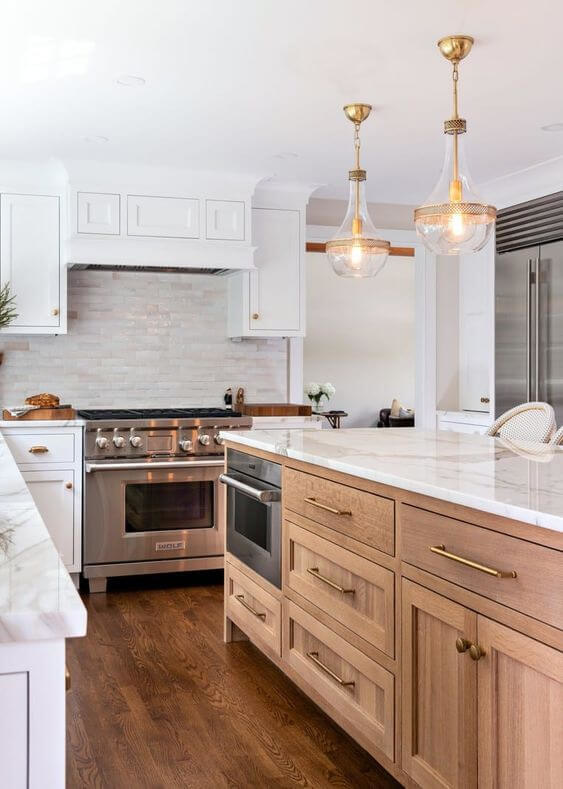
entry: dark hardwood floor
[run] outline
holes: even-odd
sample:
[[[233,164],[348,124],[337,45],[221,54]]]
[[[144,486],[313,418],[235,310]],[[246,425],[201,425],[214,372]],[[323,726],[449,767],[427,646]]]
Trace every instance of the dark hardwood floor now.
[[[119,789],[192,787],[198,789],[253,787],[343,787],[388,789],[399,786],[381,767],[323,714],[278,669],[247,641],[226,645],[222,641],[223,588],[221,574],[149,577],[113,582],[107,595],[83,595],[89,617],[87,638],[68,641],[67,660],[73,683],[67,697],[67,786]]]

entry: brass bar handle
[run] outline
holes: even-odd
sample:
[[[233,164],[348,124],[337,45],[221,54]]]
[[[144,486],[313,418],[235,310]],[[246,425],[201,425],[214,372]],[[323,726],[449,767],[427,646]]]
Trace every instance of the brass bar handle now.
[[[345,681],[335,673],[323,663],[319,659],[317,650],[316,651],[308,652],[306,654],[309,659],[342,687],[355,687],[355,681]]]
[[[314,497],[305,497],[304,500],[307,503],[318,508],[336,515],[352,516],[352,512],[349,510],[340,510],[336,508],[330,506],[317,501]]]
[[[339,585],[328,578],[322,575],[317,567],[307,568],[307,572],[323,582],[332,588],[344,594],[355,594],[355,588],[345,588]]]
[[[49,451],[48,447],[41,445],[34,445],[29,448],[29,453],[36,454],[48,453]]]
[[[67,665],[65,665],[65,690],[68,692],[71,688],[71,675]]]
[[[446,550],[444,544],[433,546],[428,546],[432,552],[444,557],[492,576],[499,578],[516,578],[517,574],[515,570],[509,571],[503,571],[485,566],[466,558],[451,553]]]
[[[235,595],[236,599],[249,611],[258,618],[265,620],[266,618],[266,614],[257,611],[245,601],[244,596],[245,595],[239,594]]]

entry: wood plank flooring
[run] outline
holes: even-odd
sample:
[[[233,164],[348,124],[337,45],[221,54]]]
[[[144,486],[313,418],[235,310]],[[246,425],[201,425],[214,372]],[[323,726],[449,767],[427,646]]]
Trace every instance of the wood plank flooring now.
[[[111,582],[107,595],[83,595],[89,617],[87,638],[68,641],[67,660],[73,684],[67,696],[67,788],[98,787],[105,789],[173,789],[177,788],[209,789],[253,787],[294,787],[395,789],[399,785],[247,641],[226,645],[222,641],[222,573],[125,579]]]

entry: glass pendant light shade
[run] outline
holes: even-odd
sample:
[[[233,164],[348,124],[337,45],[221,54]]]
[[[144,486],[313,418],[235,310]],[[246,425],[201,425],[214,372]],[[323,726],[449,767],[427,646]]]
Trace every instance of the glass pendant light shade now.
[[[360,168],[360,140],[359,135],[360,125],[369,115],[372,108],[370,104],[348,104],[343,108],[346,116],[354,125],[355,168],[349,172],[350,191],[347,211],[343,222],[333,239],[326,243],[326,252],[334,270],[340,276],[362,278],[375,276],[383,267],[389,254],[390,243],[380,238],[368,213],[365,191],[366,171]]]
[[[326,252],[334,270],[339,276],[354,277],[373,277],[382,269],[388,257],[390,245],[387,241],[382,240],[373,224],[368,212],[365,194],[365,181],[350,180],[350,194],[347,212],[343,222],[333,239],[326,244]]]
[[[416,230],[427,248],[438,255],[456,255],[476,252],[484,247],[490,237],[496,218],[496,209],[484,202],[476,192],[468,172],[464,150],[464,137],[466,130],[466,121],[458,115],[458,65],[470,52],[474,42],[472,36],[454,35],[440,39],[438,46],[442,54],[453,66],[452,78],[453,86],[453,113],[450,119],[445,121],[446,153],[443,168],[438,183],[425,203],[414,211]]]
[[[415,226],[418,234],[430,250],[439,255],[455,255],[475,252],[483,248],[490,236],[495,223],[496,209],[483,201],[476,191],[469,175],[465,157],[463,136],[445,133],[446,147],[444,164],[438,183],[423,205],[415,211]]]

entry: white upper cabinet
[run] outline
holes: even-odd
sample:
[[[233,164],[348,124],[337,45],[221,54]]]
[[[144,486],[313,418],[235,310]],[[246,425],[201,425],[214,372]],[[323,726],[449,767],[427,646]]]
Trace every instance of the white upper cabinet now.
[[[197,239],[200,235],[199,208],[199,199],[173,197],[127,195],[127,236]]]
[[[252,212],[252,242],[255,248],[255,270],[230,277],[229,284],[229,337],[293,337],[304,336],[305,330],[304,297],[304,257],[305,198],[284,199],[283,193],[277,195],[267,194],[257,196]]]
[[[245,237],[245,204],[241,201],[211,200],[206,200],[206,239],[219,240],[244,241]]]
[[[18,315],[15,321],[2,331],[8,333],[58,333],[66,331],[66,279],[60,258],[60,196],[21,194],[2,194],[0,200],[0,282],[10,282],[10,288],[15,297],[15,305]]]
[[[120,235],[120,194],[95,193],[89,192],[77,192],[77,232],[89,234]]]
[[[493,300],[494,278],[494,242],[489,242],[485,248],[479,252],[459,258],[459,358],[460,372],[459,385],[461,410],[472,411],[489,412],[491,399],[491,368],[494,351],[494,307]]]

